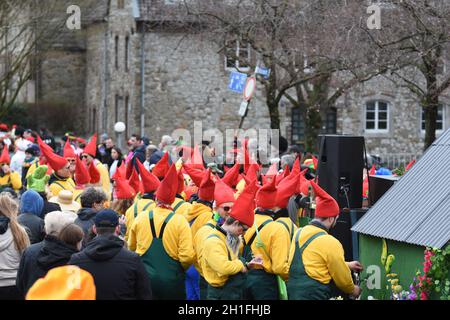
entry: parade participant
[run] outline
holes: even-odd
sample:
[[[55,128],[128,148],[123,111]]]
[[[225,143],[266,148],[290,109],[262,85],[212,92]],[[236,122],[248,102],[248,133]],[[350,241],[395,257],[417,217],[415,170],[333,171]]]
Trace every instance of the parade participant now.
[[[39,145],[41,150],[47,161],[50,166],[54,171],[50,177],[48,184],[51,192],[52,196],[57,196],[61,190],[68,190],[73,192],[75,188],[75,184],[71,176],[70,167],[70,163],[64,158],[54,153],[50,147],[44,143],[38,138]]]
[[[82,208],[77,212],[78,217],[75,222],[78,225],[82,228],[85,235],[83,241],[83,249],[91,239],[95,236],[92,232],[92,227],[94,223],[95,214],[104,208],[104,205],[107,199],[106,195],[101,188],[97,188],[89,187],[83,191],[80,197],[81,203]]]
[[[96,300],[96,289],[93,276],[86,271],[74,266],[62,266],[50,270],[45,276],[37,281],[29,291],[26,297],[26,300]],[[78,274],[78,286],[67,286],[68,281],[73,281],[74,274]]]
[[[274,209],[276,205],[277,194],[276,179],[273,179],[261,188],[256,195],[256,202],[255,221],[254,226],[247,231],[244,238],[244,256],[248,262],[254,257],[261,257],[263,261],[263,265],[261,269],[256,269],[249,271],[246,278],[244,295],[245,299],[252,300],[277,300],[279,296],[277,276],[287,280],[288,270],[288,261],[290,240],[289,235],[281,224],[273,222],[274,213]]]
[[[40,215],[41,218],[44,218],[47,213],[55,211],[60,211],[61,207],[56,203],[52,203],[48,201],[49,197],[48,198],[47,184],[50,178],[47,174],[48,168],[46,165],[41,165],[36,168],[32,174],[27,177],[27,189],[36,191],[42,198],[44,203],[42,211]]]
[[[176,195],[175,200],[172,204],[172,207],[175,213],[179,214],[185,217],[187,216],[189,211],[190,211],[192,206],[191,203],[185,201],[185,199],[183,196],[185,185],[184,174],[183,176],[182,170],[178,170],[178,187]]]
[[[226,184],[219,177],[216,182],[214,193],[214,214],[211,220],[210,220],[197,231],[193,240],[194,248],[196,255],[196,259],[194,262],[195,267],[199,274],[199,296],[200,300],[206,300],[207,294],[207,288],[208,284],[204,278],[202,268],[203,247],[206,239],[209,235],[216,225],[223,225],[224,221],[228,218],[230,210],[232,209],[235,201],[233,190]]]
[[[133,204],[136,193],[135,189],[124,179],[119,179],[114,182],[116,183],[115,187],[115,191],[116,198],[111,205],[111,209],[121,215],[125,215],[126,212]]]
[[[243,290],[245,279],[243,274],[247,272],[248,268],[253,268],[256,262],[260,266],[261,262],[255,259],[246,265],[239,258],[239,250],[241,243],[240,238],[254,222],[254,201],[255,193],[257,189],[254,182],[245,188],[236,201],[228,217],[222,226],[217,225],[206,239],[204,244],[201,264],[204,277],[208,283],[207,296],[207,300],[241,300],[243,297]]]
[[[95,280],[96,288],[96,300],[148,300],[152,299],[151,287],[147,273],[139,255],[124,248],[124,242],[118,237],[120,233],[119,216],[115,211],[108,209],[103,209],[96,215],[93,230],[96,236],[87,246],[84,250],[77,254],[73,255],[69,262],[70,265],[76,265],[92,274]]]
[[[289,214],[288,207],[289,200],[292,196],[296,194],[301,187],[299,185],[302,181],[300,177],[303,173],[297,173],[294,170],[290,175],[281,181],[277,188],[277,192],[276,196],[274,209],[275,213],[273,216],[274,220],[275,220],[283,225],[289,236],[289,240],[292,241],[293,236],[297,228],[295,224],[291,219]]]
[[[76,165],[76,158],[78,158],[78,157],[75,152],[70,143],[70,140],[68,136],[63,150],[63,156],[70,164],[70,169],[72,180],[74,177]]]
[[[13,188],[17,192],[22,188],[22,184],[20,174],[17,172],[13,171],[9,165],[10,163],[10,159],[8,149],[5,145],[2,151],[0,158],[0,191],[5,188]]]
[[[74,201],[73,194],[73,193],[67,190],[62,190],[58,195],[58,196],[50,198],[49,202],[56,204],[58,204],[60,208],[59,211],[67,212],[67,211],[75,213],[78,212],[81,207],[81,206],[78,202]]]
[[[240,164],[238,163],[236,163],[233,167],[226,172],[222,179],[223,182],[233,189],[236,189],[236,187],[239,182],[239,176]]]
[[[32,166],[34,169],[32,172],[36,169],[35,168],[39,166],[39,147],[34,144],[29,147],[29,148],[25,150],[25,157],[22,169],[22,185],[26,185],[27,184],[27,180],[26,180],[29,175],[28,172]]]
[[[45,235],[44,228],[44,220],[40,217],[43,209],[44,203],[42,198],[36,191],[32,190],[27,190],[22,196],[20,200],[20,209],[19,207],[20,214],[17,219],[20,224],[25,228],[28,234],[31,244],[37,243],[43,240]]]
[[[143,138],[135,134],[134,133],[128,141],[128,145],[130,146],[130,152],[126,159],[127,169],[126,177],[127,179],[131,176],[132,172],[132,168],[138,169],[136,161],[138,160],[142,163],[144,163],[146,159],[146,146],[144,142]]]
[[[191,168],[189,166],[183,165],[189,175],[197,186],[199,187],[198,195],[198,199],[193,203],[190,210],[187,214],[187,216],[185,216],[191,227],[192,232],[192,236],[194,237],[199,228],[200,228],[210,220],[212,216],[212,211],[214,196],[214,192],[215,184],[211,177],[211,170],[209,169],[202,172]]]
[[[76,157],[75,167],[75,171],[74,180],[76,185],[73,193],[74,201],[75,201],[81,204],[80,199],[82,193],[86,188],[86,187],[90,185],[91,177],[89,173],[89,171],[85,164],[85,161],[80,160],[80,158]]]
[[[108,171],[106,168],[99,160],[95,159],[97,151],[97,136],[98,135],[94,134],[88,144],[85,148],[82,154],[82,158],[86,159],[86,163],[89,169],[91,165],[90,173],[91,177],[91,182],[94,177],[92,175],[94,171],[92,167],[95,167],[100,174],[100,183],[105,194],[110,198],[111,191],[111,187],[109,175]],[[94,179],[95,183],[97,183],[96,179]]]
[[[154,193],[160,185],[160,182],[158,178],[148,171],[140,161],[137,161],[144,193],[138,198],[135,198],[133,205],[129,207],[125,214],[126,218],[126,227],[125,240],[128,241],[129,237],[129,232],[134,221],[138,215],[142,212],[147,212],[153,209],[156,205],[155,200]]]
[[[16,279],[21,257],[26,248],[30,245],[28,236],[25,230],[17,221],[18,206],[16,201],[9,195],[3,192],[0,196],[0,300],[18,300],[22,298],[16,286]]]
[[[333,295],[333,286],[335,286],[340,290],[355,297],[360,295],[361,289],[353,283],[350,270],[355,271],[361,271],[362,267],[360,263],[355,261],[346,263],[344,259],[344,250],[341,243],[335,238],[328,233],[336,224],[339,216],[340,209],[336,201],[315,183],[311,181],[316,199],[315,219],[308,225],[298,230],[294,237],[295,240],[290,249],[289,262],[290,267],[289,272],[289,280],[287,284],[288,295],[290,300],[329,300]]]
[[[164,178],[170,167],[169,160],[169,155],[166,151],[162,157],[155,165],[152,169],[151,172],[157,177],[161,180]]]
[[[121,150],[117,147],[115,147],[115,146],[111,148],[111,160],[112,160],[109,171],[111,180],[112,180],[114,175],[116,171],[122,164],[124,162],[123,157]]]
[[[24,297],[33,284],[40,278],[44,277],[49,270],[55,267],[65,265],[70,259],[72,255],[79,250],[58,239],[60,233],[65,227],[74,222],[76,216],[72,214],[56,211],[47,214],[44,220],[45,230],[45,237],[43,241],[32,245],[26,249],[21,259],[16,282],[17,287],[21,295]]]
[[[131,228],[128,242],[129,248],[139,254],[143,261],[150,278],[152,289],[154,299],[179,299],[183,300],[186,298],[185,285],[185,271],[193,262],[195,255],[192,243],[192,235],[187,221],[180,215],[175,214],[170,206],[173,203],[177,189],[177,173],[174,165],[172,165],[169,170],[166,176],[162,181],[156,192],[156,208],[145,214],[138,215]]]
[[[33,143],[25,138],[29,135],[29,130],[25,131],[22,127],[16,127],[15,132],[16,138],[14,143],[15,145],[14,154],[11,159],[10,164],[11,162],[11,169],[19,174],[19,176],[22,176],[22,171],[23,163],[25,159],[25,152]]]

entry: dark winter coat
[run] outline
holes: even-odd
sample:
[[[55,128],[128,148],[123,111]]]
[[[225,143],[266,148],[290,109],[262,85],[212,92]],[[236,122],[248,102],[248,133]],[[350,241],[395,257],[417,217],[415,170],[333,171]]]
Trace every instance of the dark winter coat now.
[[[94,224],[94,219],[96,215],[97,212],[95,211],[91,208],[82,208],[77,212],[78,216],[79,217],[75,220],[75,224],[76,224],[82,228],[84,233],[84,237],[82,243],[82,247],[85,248],[88,242],[91,241],[94,236],[92,231],[92,227]]]

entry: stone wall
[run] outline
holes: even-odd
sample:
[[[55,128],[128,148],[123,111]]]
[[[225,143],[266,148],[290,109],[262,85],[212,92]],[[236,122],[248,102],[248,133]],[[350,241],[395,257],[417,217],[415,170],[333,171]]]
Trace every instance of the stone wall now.
[[[225,69],[224,55],[218,52],[220,48],[198,35],[174,33],[152,32],[145,35],[145,83],[146,135],[150,137],[153,143],[158,143],[162,135],[171,134],[174,129],[181,128],[189,129],[192,136],[194,121],[202,121],[203,130],[218,129],[225,133],[225,130],[238,128],[240,120],[238,113],[243,96],[228,89],[230,70]],[[264,101],[264,92],[261,84],[257,84],[257,89],[249,107],[249,112],[243,124],[243,129],[256,128],[270,128],[270,121],[267,107]],[[283,124],[289,123],[286,119],[287,108],[280,108],[281,120]],[[282,134],[286,136],[286,128],[282,128]]]

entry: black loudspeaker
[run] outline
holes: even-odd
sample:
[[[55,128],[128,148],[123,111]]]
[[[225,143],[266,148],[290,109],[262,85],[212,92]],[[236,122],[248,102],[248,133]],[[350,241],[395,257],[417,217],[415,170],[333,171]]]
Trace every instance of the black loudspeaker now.
[[[394,176],[369,176],[369,206],[373,206],[394,184],[395,182],[399,180],[400,177]]]
[[[364,151],[364,137],[360,136],[330,135],[321,135],[318,169],[318,184],[338,202],[340,208],[362,208],[362,182],[364,163],[363,155]]]
[[[359,260],[359,246],[358,237],[356,232],[352,232],[351,229],[362,216],[367,212],[368,208],[357,209],[345,210],[345,212],[341,212],[338,219],[335,227],[330,230],[330,234],[340,241],[344,249],[345,257],[345,261],[350,261]]]

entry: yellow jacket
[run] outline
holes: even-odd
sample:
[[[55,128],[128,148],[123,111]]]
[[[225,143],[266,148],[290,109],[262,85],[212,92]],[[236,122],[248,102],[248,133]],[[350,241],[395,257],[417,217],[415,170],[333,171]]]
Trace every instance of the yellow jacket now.
[[[289,217],[282,217],[275,220],[279,223],[283,222],[286,226],[287,224],[288,230],[283,224],[283,226],[288,233],[289,233],[290,241],[293,241],[293,236],[296,232],[298,229],[298,228],[292,221]],[[292,238],[291,236],[292,234]]]
[[[53,196],[57,196],[61,190],[68,190],[72,192],[74,192],[75,188],[75,184],[71,177],[67,179],[61,180],[58,179],[58,180],[52,182],[49,187],[51,192]]]
[[[225,284],[229,277],[238,273],[242,270],[244,266],[243,262],[239,260],[238,256],[233,253],[231,249],[229,249],[226,243],[226,237],[223,233],[216,229],[215,229],[209,234],[218,236],[220,238],[214,237],[210,237],[208,236],[204,244],[202,262],[203,275],[206,281],[212,286],[217,287],[221,287]],[[228,258],[228,252],[230,253],[231,261]]]
[[[34,173],[34,172],[38,166],[39,162],[39,159],[35,159],[31,164],[28,169],[26,176],[26,178]]]
[[[192,205],[188,202],[185,202],[184,200],[177,197],[172,204],[171,207],[175,209],[175,208],[180,202],[184,202],[179,206],[175,212],[175,213],[183,215],[185,217],[187,216],[189,211],[190,211]]]
[[[101,186],[103,190],[106,194],[108,200],[111,200],[111,196],[112,192],[111,186],[109,173],[106,167],[99,161],[96,163],[96,167],[99,172],[101,177],[100,180]]]
[[[202,276],[203,276],[202,265],[202,257],[204,246],[205,241],[206,239],[214,229],[214,228],[205,224],[198,230],[193,239],[193,244],[196,255],[196,258],[194,262],[194,265],[197,270],[200,274]],[[217,225],[217,222],[213,219],[212,219],[207,222],[215,226]]]
[[[234,194],[234,198],[237,199],[240,194],[241,194],[244,189],[246,185],[246,183],[244,179],[241,179],[236,186],[236,192]]]
[[[339,289],[346,293],[351,293],[354,288],[351,272],[344,259],[344,250],[340,242],[332,236],[328,234],[317,238],[308,245],[303,254],[303,261],[307,275],[312,278],[324,284],[328,284],[332,280]],[[320,232],[324,232],[324,230],[315,226],[307,225],[295,233],[294,238],[294,242],[291,247],[289,257],[289,266],[291,266],[296,247],[300,244],[300,247],[313,235]],[[298,243],[295,243],[295,238],[298,232],[301,232]]]
[[[5,175],[2,177],[0,177],[0,186],[5,186],[10,185],[13,189],[17,191],[21,189],[22,187],[21,177],[20,176],[18,172],[11,171],[10,173]]]
[[[151,210],[155,208],[156,204],[152,199],[140,199],[136,198],[135,201],[131,207],[127,209],[126,214],[125,212],[126,220],[126,226],[125,241],[128,241],[129,237],[130,230],[136,217],[143,212],[147,213]],[[145,211],[143,211],[144,209],[145,207]]]
[[[263,227],[259,233],[259,237],[256,235],[252,244],[251,245],[251,249],[254,255],[258,255],[262,257],[264,270],[269,273],[281,276],[286,281],[288,277],[289,266],[288,263],[290,243],[290,238],[284,226],[280,223],[275,222],[269,217],[264,215],[256,214],[255,217],[255,224],[259,227],[264,222],[268,220],[271,221]],[[254,225],[251,230],[246,232],[245,239],[247,243],[252,235],[256,232]],[[264,243],[264,248],[259,244],[259,238],[263,245]]]
[[[192,264],[195,258],[195,254],[192,241],[192,235],[187,221],[180,215],[175,214],[165,228],[162,240],[164,249],[171,258],[180,262],[186,270]],[[129,234],[128,245],[129,249],[142,256],[149,248],[152,242],[153,238],[151,231],[148,212],[145,214],[139,214],[132,225]],[[155,232],[159,235],[161,227],[165,218],[172,212],[168,209],[157,207],[153,209],[154,216]]]
[[[186,216],[185,216],[190,225],[191,225],[192,235],[194,237],[198,230],[212,218],[213,214],[212,209],[207,206],[203,204],[198,202],[194,202],[191,206],[190,210],[188,211]]]

